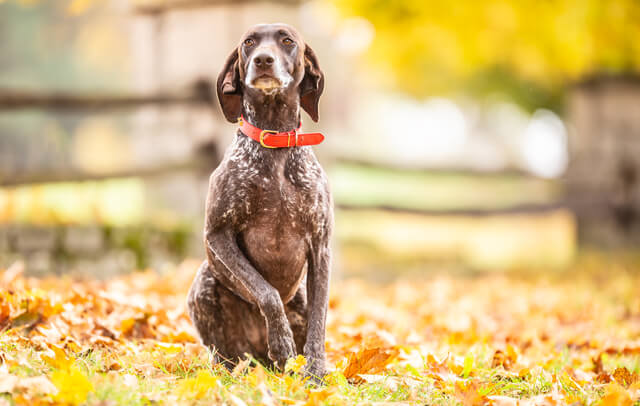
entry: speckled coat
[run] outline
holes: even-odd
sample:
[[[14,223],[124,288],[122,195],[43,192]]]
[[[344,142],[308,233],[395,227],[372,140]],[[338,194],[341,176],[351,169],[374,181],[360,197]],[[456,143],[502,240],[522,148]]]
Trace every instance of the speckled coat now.
[[[321,379],[325,370],[325,352],[324,345],[330,263],[329,243],[333,220],[332,202],[326,176],[310,147],[265,148],[239,131],[218,168],[211,175],[206,207],[205,230],[206,259],[199,268],[188,297],[188,310],[203,343],[214,352],[216,360],[230,367],[247,353],[268,364],[282,368],[287,359],[298,353],[307,357],[306,374]],[[282,24],[253,26],[227,61],[218,81],[218,94],[225,116],[231,121],[242,114],[252,124],[258,127],[286,132],[298,126],[301,107],[317,121],[318,101],[323,88],[324,78],[314,54],[292,27]],[[287,86],[268,93],[252,87],[246,79],[257,49],[268,52],[289,76]]]

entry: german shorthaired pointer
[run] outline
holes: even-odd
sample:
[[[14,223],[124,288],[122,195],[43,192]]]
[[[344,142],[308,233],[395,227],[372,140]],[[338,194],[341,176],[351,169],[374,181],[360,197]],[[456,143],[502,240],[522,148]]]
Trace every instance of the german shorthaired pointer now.
[[[205,242],[207,258],[200,267],[188,295],[188,311],[204,345],[214,353],[216,361],[230,367],[247,353],[268,365],[283,368],[287,359],[301,353],[308,359],[304,374],[318,380],[325,375],[325,326],[330,268],[330,238],[333,222],[332,201],[326,177],[310,146],[323,140],[321,134],[298,134],[301,106],[316,122],[318,118],[318,102],[324,86],[324,78],[315,54],[293,27],[283,24],[265,24],[252,27],[228,58],[217,80],[218,97],[226,119],[240,124],[236,137],[221,163],[211,175],[206,205]]]

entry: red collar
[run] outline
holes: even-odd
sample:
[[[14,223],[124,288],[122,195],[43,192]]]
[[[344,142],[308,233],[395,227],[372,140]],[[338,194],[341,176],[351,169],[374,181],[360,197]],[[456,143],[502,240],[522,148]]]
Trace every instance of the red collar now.
[[[238,120],[239,128],[241,132],[250,138],[258,142],[265,148],[276,148],[300,146],[315,145],[319,144],[325,139],[322,133],[298,133],[300,126],[293,130],[286,132],[279,132],[271,130],[264,130],[254,126],[241,116]]]

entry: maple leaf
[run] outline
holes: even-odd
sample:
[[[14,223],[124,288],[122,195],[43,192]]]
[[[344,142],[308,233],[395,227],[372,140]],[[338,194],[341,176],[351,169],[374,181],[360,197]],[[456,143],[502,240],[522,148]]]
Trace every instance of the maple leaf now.
[[[632,373],[625,367],[620,367],[615,369],[612,375],[615,381],[621,385],[627,387],[639,380],[639,377],[637,373]]]
[[[343,375],[348,379],[352,379],[356,382],[361,382],[361,379],[357,378],[357,374],[371,374],[382,371],[391,361],[396,356],[398,352],[395,348],[386,348],[377,347],[373,348],[364,348],[355,353],[350,353],[347,360],[347,364],[343,371]]]
[[[484,405],[488,401],[487,397],[479,392],[480,384],[476,381],[466,382],[456,382],[455,387],[455,397],[462,402],[463,406],[477,406]]]
[[[53,357],[46,354],[42,354],[41,357],[43,360],[53,367],[57,369],[62,369],[64,370],[70,368],[74,361],[67,356],[63,348],[53,344],[49,344],[49,350],[53,353]]]
[[[426,361],[427,366],[432,372],[441,373],[445,373],[450,372],[449,367],[448,369],[447,363],[449,356],[445,357],[442,361],[438,361],[436,357],[431,354],[427,354]]]

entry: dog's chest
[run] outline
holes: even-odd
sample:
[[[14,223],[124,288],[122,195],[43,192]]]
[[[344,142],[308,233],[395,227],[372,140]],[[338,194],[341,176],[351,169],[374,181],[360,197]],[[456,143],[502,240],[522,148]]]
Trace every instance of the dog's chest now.
[[[281,151],[290,154],[284,159],[271,161],[265,160],[260,161],[251,156],[244,156],[240,159],[231,160],[226,170],[229,176],[224,193],[233,194],[226,199],[227,205],[223,215],[233,216],[233,222],[239,232],[238,242],[245,255],[269,283],[276,287],[285,301],[292,297],[304,275],[305,264],[313,243],[329,224],[330,205],[325,176],[314,156],[307,151]]]
[[[234,158],[233,154],[228,170],[231,174],[228,189],[234,195],[229,197],[224,215],[233,216],[236,224],[240,229],[259,227],[265,230],[269,229],[281,234],[285,231],[292,233],[313,235],[327,225],[329,207],[328,192],[325,175],[316,159],[310,151],[296,149],[291,151],[282,151],[288,154],[287,159],[269,161],[245,152],[244,156]]]

